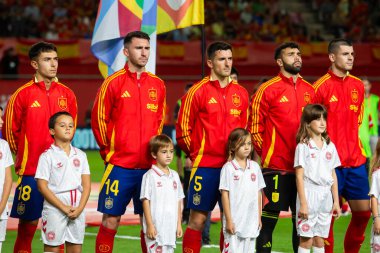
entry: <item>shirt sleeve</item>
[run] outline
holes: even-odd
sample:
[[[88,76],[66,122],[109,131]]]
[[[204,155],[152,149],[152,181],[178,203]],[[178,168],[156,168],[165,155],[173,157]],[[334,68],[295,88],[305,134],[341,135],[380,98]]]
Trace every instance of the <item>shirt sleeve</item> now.
[[[334,169],[340,166],[341,166],[341,164],[337,149],[336,149],[335,145],[331,142],[330,144],[332,144],[333,150],[333,164],[332,169]]]
[[[182,186],[179,176],[177,172],[174,173],[176,173],[175,175],[175,179],[177,184],[178,200],[185,198],[184,192]]]
[[[258,188],[258,190],[260,190],[266,187],[265,181],[263,177],[263,175],[261,171],[260,167],[256,162],[252,161],[253,162],[257,172]]]
[[[231,187],[229,178],[230,176],[229,169],[229,165],[230,161],[223,166],[223,167],[221,171],[220,179],[219,190],[223,190],[230,191],[230,187]]]
[[[380,181],[379,183],[380,177],[380,170],[376,170],[372,175],[371,187],[370,190],[369,195],[372,196],[377,197],[375,198],[379,199],[380,193]]]
[[[3,158],[5,163],[4,164],[6,168],[12,166],[14,163],[13,158],[11,153],[10,148],[8,143],[4,141],[5,145],[4,144],[4,149]]]
[[[149,200],[151,199],[152,189],[151,187],[152,183],[152,178],[150,175],[149,170],[148,172],[144,174],[142,181],[141,187],[140,200],[146,199]]]
[[[45,179],[43,180],[49,181],[50,177],[50,170],[51,164],[49,161],[49,159],[47,154],[46,152],[42,154],[41,155],[39,158],[35,176],[36,179]]]
[[[294,167],[296,167],[300,166],[303,168],[305,168],[306,164],[306,159],[308,155],[307,152],[307,148],[306,144],[303,144],[299,143],[298,145],[297,143],[295,154],[294,163]]]
[[[87,156],[83,151],[84,158],[83,161],[83,166],[81,175],[82,174],[90,174],[90,170],[88,161]]]

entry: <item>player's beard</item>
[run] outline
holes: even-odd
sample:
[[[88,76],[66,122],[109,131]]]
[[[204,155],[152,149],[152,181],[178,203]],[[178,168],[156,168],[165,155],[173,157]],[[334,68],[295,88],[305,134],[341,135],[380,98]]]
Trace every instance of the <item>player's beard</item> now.
[[[283,62],[284,70],[293,75],[295,75],[299,73],[301,71],[302,65],[300,67],[296,67],[290,64],[288,64],[285,62]]]

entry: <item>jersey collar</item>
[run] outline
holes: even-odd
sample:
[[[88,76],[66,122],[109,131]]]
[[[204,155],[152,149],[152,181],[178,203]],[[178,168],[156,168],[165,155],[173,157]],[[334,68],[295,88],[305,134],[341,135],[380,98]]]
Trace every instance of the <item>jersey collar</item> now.
[[[52,149],[56,152],[63,152],[65,151],[58,146],[53,143],[51,146]],[[77,152],[75,148],[70,144],[70,152],[69,157],[71,157],[78,154],[77,153]]]
[[[169,175],[167,175],[163,172],[160,168],[157,167],[159,166],[153,165],[152,164],[152,169],[157,175],[161,177],[166,175],[167,176],[170,177],[172,176],[172,173],[170,169],[169,170]]]
[[[231,163],[235,170],[239,170],[239,169],[241,170],[242,169],[236,160],[237,159],[233,159],[231,162]],[[250,169],[250,161],[251,160],[247,159],[247,163],[246,167],[247,165],[246,169]]]
[[[319,148],[316,144],[314,140],[310,138],[308,144],[309,148],[318,150],[322,150],[326,148],[327,144],[325,140],[324,138],[323,140],[323,145],[321,149],[319,149]]]

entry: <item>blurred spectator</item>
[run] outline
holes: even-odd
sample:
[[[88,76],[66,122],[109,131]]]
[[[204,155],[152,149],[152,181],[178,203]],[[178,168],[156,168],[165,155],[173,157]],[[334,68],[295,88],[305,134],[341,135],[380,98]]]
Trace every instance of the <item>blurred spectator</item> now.
[[[1,72],[4,76],[3,75],[3,79],[17,79],[18,77],[18,73],[19,59],[16,50],[12,47],[5,50],[1,61]]]

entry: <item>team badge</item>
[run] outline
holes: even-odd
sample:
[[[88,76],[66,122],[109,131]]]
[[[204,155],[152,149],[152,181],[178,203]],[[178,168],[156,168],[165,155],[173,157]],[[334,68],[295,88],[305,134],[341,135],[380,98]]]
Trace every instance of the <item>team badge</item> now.
[[[277,203],[279,200],[279,195],[281,195],[277,192],[273,192],[272,195],[272,202]]]
[[[79,167],[80,165],[80,160],[76,158],[73,160],[73,163],[75,167]]]
[[[354,88],[351,92],[351,97],[353,102],[356,103],[358,102],[358,96],[359,98],[358,91],[355,89]]]
[[[375,253],[376,252],[380,252],[380,244],[374,243],[373,242],[372,247]]]
[[[305,92],[304,95],[304,100],[306,104],[309,104],[311,101],[311,97],[309,93],[307,92]]]
[[[326,158],[327,160],[331,160],[332,156],[333,155],[329,152],[326,152]]]
[[[239,175],[234,175],[233,178],[233,180],[239,180]]]
[[[235,106],[238,107],[241,105],[241,101],[240,96],[235,93],[232,97],[232,101]]]
[[[254,183],[256,181],[256,177],[255,173],[252,173],[251,175],[251,179]]]
[[[176,191],[177,188],[177,184],[176,181],[173,181],[173,187]]]
[[[199,205],[201,202],[201,195],[200,195],[197,193],[196,192],[193,196],[193,204],[195,205]]]
[[[316,158],[316,154],[315,153],[311,153],[311,158]]]
[[[53,241],[55,238],[55,233],[52,231],[51,231],[47,233],[47,240],[49,241]]]
[[[110,246],[105,244],[103,244],[99,245],[99,248],[98,248],[100,252],[110,252]]]
[[[0,161],[2,159],[3,155],[1,151],[0,152]]]
[[[301,228],[303,232],[307,232],[311,229],[310,228],[309,224],[305,224],[307,223],[303,224]]]
[[[153,101],[156,101],[157,99],[157,90],[153,88],[152,88],[148,90],[149,94],[149,98]]]
[[[58,105],[60,109],[65,110],[67,109],[67,98],[66,98],[60,97],[62,98],[58,98]]]
[[[21,202],[20,202],[17,207],[17,212],[19,215],[23,215],[25,211],[25,204]]]
[[[105,208],[107,209],[111,209],[113,206],[113,198],[109,197],[107,199],[106,197],[105,204]]]
[[[187,247],[182,250],[186,253],[194,253],[193,249]]]

